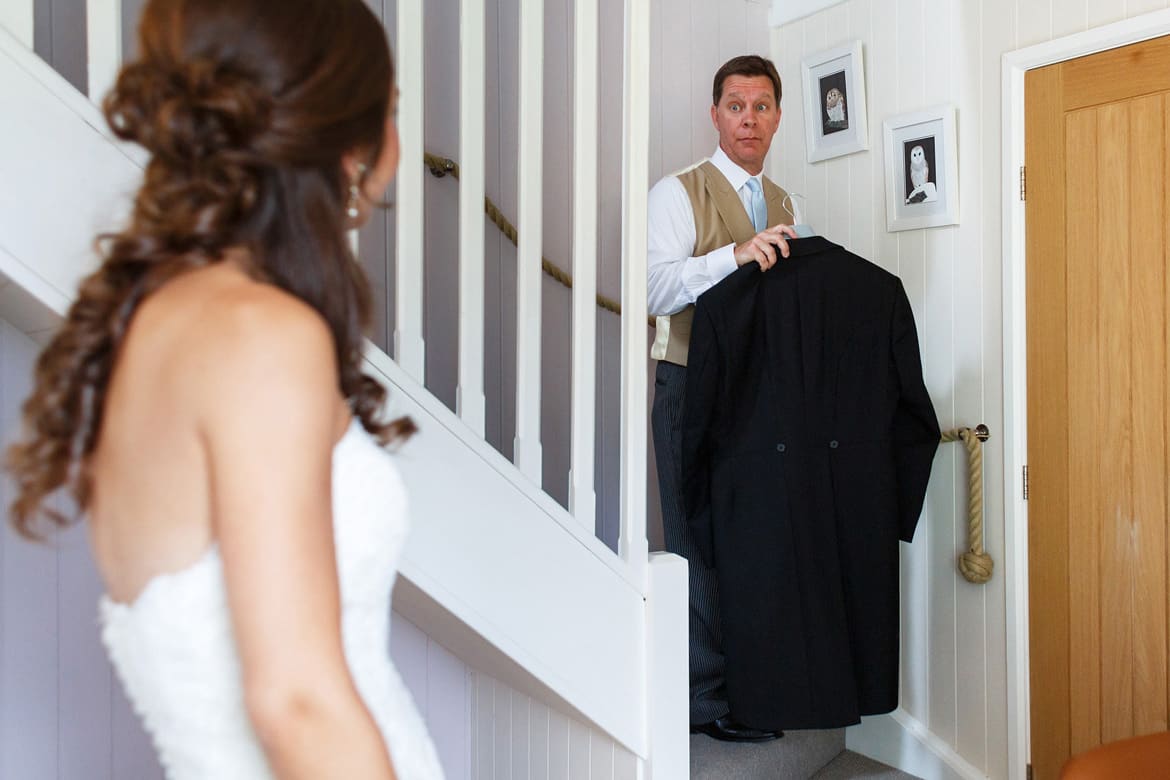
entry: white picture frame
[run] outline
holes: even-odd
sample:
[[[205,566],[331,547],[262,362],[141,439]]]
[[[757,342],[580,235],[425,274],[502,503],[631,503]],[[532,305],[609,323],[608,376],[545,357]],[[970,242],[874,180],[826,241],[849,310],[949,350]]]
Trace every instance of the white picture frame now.
[[[892,232],[959,224],[956,112],[954,105],[942,105],[889,118],[884,123],[886,211],[888,232]]]
[[[802,75],[804,98],[806,147],[807,161],[812,163],[869,149],[863,57],[861,40],[855,40],[844,45],[805,57],[802,61]]]

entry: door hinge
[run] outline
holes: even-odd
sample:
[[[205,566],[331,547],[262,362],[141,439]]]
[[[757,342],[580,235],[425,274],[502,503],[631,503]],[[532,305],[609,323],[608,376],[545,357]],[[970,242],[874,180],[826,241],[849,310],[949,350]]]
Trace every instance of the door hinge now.
[[[1021,165],[1019,171],[1019,197],[1020,201],[1026,201],[1026,166]]]
[[[1028,500],[1029,496],[1029,475],[1028,466],[1024,465],[1022,468],[1022,492],[1023,500]]]
[[[1029,762],[1026,766],[1026,780],[1033,780],[1033,767]]]

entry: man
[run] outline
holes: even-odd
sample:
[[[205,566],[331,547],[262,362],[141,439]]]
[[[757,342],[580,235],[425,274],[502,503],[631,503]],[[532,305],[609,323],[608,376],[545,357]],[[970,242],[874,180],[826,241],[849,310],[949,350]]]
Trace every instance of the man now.
[[[741,266],[755,262],[765,272],[789,254],[787,238],[797,236],[790,224],[797,221],[786,193],[762,175],[764,161],[780,122],[781,82],[773,62],[755,55],[735,57],[715,73],[710,114],[720,142],[711,158],[658,182],[648,196],[648,309],[659,319],[651,357],[658,360],[652,421],[667,550],[688,559],[690,570],[690,717],[693,731],[730,741],[763,741],[783,736],[778,732],[755,728],[736,720],[726,701],[715,573],[705,566],[684,514],[681,478],[681,420],[691,319],[696,298]]]

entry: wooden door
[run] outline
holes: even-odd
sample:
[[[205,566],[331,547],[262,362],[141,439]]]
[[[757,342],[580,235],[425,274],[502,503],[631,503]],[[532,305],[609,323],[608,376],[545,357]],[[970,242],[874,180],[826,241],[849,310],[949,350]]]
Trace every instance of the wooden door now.
[[[1026,154],[1030,627],[1031,647],[1031,756],[1036,779],[1055,778],[1067,757],[1102,743],[1167,728],[1168,690],[1168,441],[1167,345],[1170,341],[1167,186],[1170,176],[1170,38],[1162,38],[1028,72],[1026,82]]]

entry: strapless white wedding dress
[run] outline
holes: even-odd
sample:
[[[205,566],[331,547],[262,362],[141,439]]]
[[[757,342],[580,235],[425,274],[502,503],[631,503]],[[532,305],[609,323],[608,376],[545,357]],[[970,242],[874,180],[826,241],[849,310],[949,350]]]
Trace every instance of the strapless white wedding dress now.
[[[176,780],[260,780],[273,776],[245,712],[238,655],[233,638],[220,557],[214,545],[192,567],[154,578],[131,605],[101,597],[102,640],[132,704],[153,741],[168,778]],[[389,658],[390,595],[408,528],[405,488],[390,457],[355,420],[333,451],[333,521],[340,586],[344,646],[348,664],[359,691],[388,744],[399,780],[434,780],[443,777],[435,748],[410,694]]]

